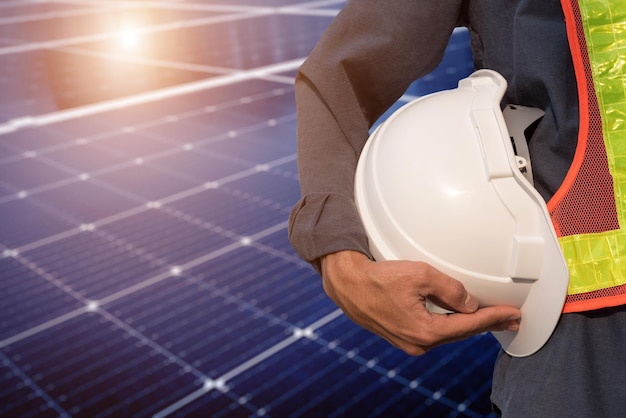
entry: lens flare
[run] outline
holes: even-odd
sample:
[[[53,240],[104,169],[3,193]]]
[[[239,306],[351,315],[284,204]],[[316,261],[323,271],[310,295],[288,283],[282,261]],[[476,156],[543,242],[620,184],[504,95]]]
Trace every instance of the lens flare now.
[[[128,26],[122,29],[120,33],[120,41],[123,49],[128,50],[134,50],[138,48],[140,43],[140,34],[137,28]]]

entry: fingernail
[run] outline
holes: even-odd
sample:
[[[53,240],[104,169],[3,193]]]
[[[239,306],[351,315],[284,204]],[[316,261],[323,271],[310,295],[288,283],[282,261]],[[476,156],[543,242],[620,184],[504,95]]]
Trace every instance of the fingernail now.
[[[519,319],[515,319],[507,322],[505,325],[506,330],[511,331],[518,331],[519,329],[520,323]]]
[[[472,297],[473,296],[469,293],[468,292],[465,302],[465,306],[472,312],[477,310],[478,308],[478,303],[476,299]]]

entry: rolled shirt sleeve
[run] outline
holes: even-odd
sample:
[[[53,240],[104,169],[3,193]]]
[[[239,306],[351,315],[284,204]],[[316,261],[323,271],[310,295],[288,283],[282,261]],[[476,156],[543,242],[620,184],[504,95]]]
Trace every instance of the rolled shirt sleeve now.
[[[413,81],[433,70],[441,60],[451,34],[461,15],[463,0],[387,0],[383,2],[375,0],[350,0],[335,18],[297,74],[295,86],[298,124],[297,136],[299,177],[302,196],[291,212],[289,223],[289,239],[297,253],[319,270],[319,258],[327,254],[342,250],[356,250],[371,257],[365,232],[354,202],[354,174],[360,153],[369,135],[370,127],[406,90]]]

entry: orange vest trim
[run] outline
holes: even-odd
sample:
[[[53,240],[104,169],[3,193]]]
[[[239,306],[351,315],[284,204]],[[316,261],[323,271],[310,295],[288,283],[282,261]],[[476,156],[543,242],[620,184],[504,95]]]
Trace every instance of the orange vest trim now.
[[[626,66],[606,54],[593,44],[608,38],[616,44],[608,45],[615,50],[619,41],[626,41],[623,35],[617,41],[612,37],[588,37],[596,34],[594,25],[600,24],[600,36],[625,23],[624,16],[614,13],[618,8],[606,0],[561,0],[578,89],[580,115],[577,147],[573,161],[564,181],[547,205],[570,271],[570,287],[563,312],[579,312],[626,304],[626,231],[619,223],[626,224],[626,214],[622,200],[626,201],[622,162],[626,157],[626,149],[622,121],[609,114],[622,114],[626,103],[626,97],[617,96],[609,89],[613,85],[623,84],[624,80],[607,73],[606,67],[617,66],[619,75]],[[586,21],[580,13],[583,7]]]
[[[586,293],[567,295],[566,304],[563,310],[563,313],[581,312],[594,310],[626,304],[626,284],[618,286]]]

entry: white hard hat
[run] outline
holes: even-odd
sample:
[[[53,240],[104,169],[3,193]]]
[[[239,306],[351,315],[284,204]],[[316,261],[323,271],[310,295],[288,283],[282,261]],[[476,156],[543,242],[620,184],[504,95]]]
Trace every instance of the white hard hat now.
[[[540,349],[551,335],[559,319],[567,292],[569,274],[544,201],[519,168],[529,169],[529,158],[515,155],[507,125],[515,127],[510,131],[523,131],[519,120],[537,118],[536,110],[514,107],[507,110],[512,121],[507,123],[499,106],[507,85],[504,78],[492,70],[480,70],[459,82],[458,88],[421,97],[400,108],[373,132],[360,156],[355,179],[355,196],[358,209],[369,238],[370,249],[377,260],[406,260],[423,261],[462,282],[468,291],[478,299],[481,306],[506,304],[519,307],[523,313],[519,331],[493,332],[507,354],[518,357],[530,355]],[[523,139],[516,148],[526,147]]]

